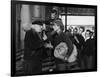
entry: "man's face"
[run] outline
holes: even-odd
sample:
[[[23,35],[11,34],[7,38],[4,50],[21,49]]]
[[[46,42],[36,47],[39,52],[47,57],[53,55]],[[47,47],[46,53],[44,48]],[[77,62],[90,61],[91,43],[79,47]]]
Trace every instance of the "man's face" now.
[[[42,30],[42,26],[40,25],[34,24],[36,25],[33,25],[36,32],[41,32]]]
[[[75,34],[77,34],[78,30],[76,29],[74,29],[73,32]]]
[[[87,38],[90,37],[90,34],[87,30],[85,33],[85,37]]]
[[[46,25],[44,24],[43,23],[42,30],[46,30]]]
[[[83,29],[81,27],[79,30],[79,34],[82,34],[83,33]]]
[[[71,33],[72,35],[73,33],[73,27],[70,27],[69,29]]]
[[[51,19],[55,19],[56,17],[56,13],[51,13]]]

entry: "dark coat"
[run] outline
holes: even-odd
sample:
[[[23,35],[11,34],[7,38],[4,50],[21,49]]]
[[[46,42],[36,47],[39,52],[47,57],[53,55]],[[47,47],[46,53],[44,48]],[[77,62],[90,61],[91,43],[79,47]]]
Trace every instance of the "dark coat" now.
[[[88,56],[96,54],[95,53],[95,43],[94,39],[88,39],[85,43],[84,45],[83,54]]]
[[[25,52],[24,53],[24,59],[26,60],[30,60],[37,59],[41,58],[42,54],[42,48],[44,44],[44,43],[39,37],[37,33],[32,31],[33,30],[28,30],[30,31],[27,31],[25,36],[24,43]]]

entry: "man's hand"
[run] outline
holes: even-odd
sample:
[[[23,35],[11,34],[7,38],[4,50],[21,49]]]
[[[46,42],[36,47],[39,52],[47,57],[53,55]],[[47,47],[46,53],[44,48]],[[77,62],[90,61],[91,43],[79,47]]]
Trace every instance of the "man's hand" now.
[[[66,61],[69,59],[66,57],[63,59]]]
[[[46,34],[43,35],[43,40],[46,40],[47,38]]]
[[[52,44],[50,43],[46,43],[44,46],[47,48],[53,48]]]

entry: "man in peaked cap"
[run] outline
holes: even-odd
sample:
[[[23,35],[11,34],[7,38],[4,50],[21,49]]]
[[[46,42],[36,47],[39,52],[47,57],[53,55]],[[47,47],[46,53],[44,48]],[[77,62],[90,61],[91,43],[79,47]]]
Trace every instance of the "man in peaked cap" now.
[[[42,25],[43,25],[41,21],[37,21],[33,22],[30,30],[26,32],[25,38],[24,41],[25,44],[24,45],[25,50],[24,54],[25,66],[25,74],[27,75],[32,74],[36,74],[41,73],[42,66],[41,62],[42,63],[41,61],[43,56],[41,55],[43,55],[43,51],[44,43],[42,39],[42,34],[41,36],[42,29]]]

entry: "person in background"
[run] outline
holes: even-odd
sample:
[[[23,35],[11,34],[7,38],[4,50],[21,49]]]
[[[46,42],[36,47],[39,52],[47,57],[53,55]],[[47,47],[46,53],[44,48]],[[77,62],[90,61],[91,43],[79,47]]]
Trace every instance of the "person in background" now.
[[[69,29],[68,29],[71,34],[73,34],[73,27],[71,26],[70,25]]]
[[[79,64],[82,69],[82,65],[83,53],[83,48],[85,43],[85,39],[84,39],[83,35],[82,35],[85,30],[85,28],[80,26],[79,29],[79,34],[78,32],[77,37],[79,41]]]
[[[91,32],[88,28],[85,33],[85,41],[86,41],[91,38],[90,35],[91,37]]]
[[[79,37],[80,45],[80,46],[82,50],[85,42],[85,40],[83,36],[84,35],[82,35],[85,30],[85,28],[83,27],[79,27],[79,34],[78,39]]]
[[[78,34],[78,27],[75,27],[73,30],[73,34]]]
[[[90,56],[91,54],[90,61],[91,59],[90,63],[91,61],[91,65],[88,66],[90,70],[91,69],[96,69],[96,61],[95,63],[96,55],[95,57],[96,49],[95,40],[96,42],[95,38],[95,34],[94,31],[91,31],[90,36],[90,40],[91,38],[90,43],[91,52]]]
[[[72,38],[72,42],[78,47],[76,48],[80,48],[79,45],[78,32],[78,30],[76,26],[73,30]]]
[[[81,61],[82,61],[82,50],[83,50],[83,46],[84,46],[85,40],[84,37],[82,36],[82,34],[84,32],[84,27],[79,27],[79,29],[78,29],[78,27],[76,27],[73,29],[73,34],[71,38],[71,40],[73,42],[73,44],[75,44],[77,48],[77,51],[78,51],[77,59],[78,59],[78,64],[80,68],[82,67],[82,62]],[[78,31],[79,30],[79,31]]]
[[[82,34],[85,30],[85,28],[81,26],[79,28],[79,34],[81,34],[82,36]]]
[[[85,37],[86,37],[86,41],[84,45],[83,52],[83,53],[84,66],[86,66],[82,69],[93,69],[94,64],[93,66],[94,62],[93,64],[94,60],[93,58],[94,58],[95,49],[94,48],[95,48],[93,40],[92,41],[91,35],[92,37],[92,32],[90,30],[86,30]],[[94,46],[94,47],[93,47],[93,46]]]

